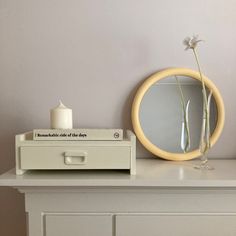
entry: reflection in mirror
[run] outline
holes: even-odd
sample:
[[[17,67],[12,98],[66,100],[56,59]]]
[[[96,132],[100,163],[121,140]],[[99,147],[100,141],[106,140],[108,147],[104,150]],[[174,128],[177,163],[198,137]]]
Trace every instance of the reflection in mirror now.
[[[181,94],[175,76],[173,76],[161,80],[155,84],[151,86],[144,96],[141,103],[139,113],[140,124],[146,137],[155,145],[159,147],[159,148],[168,152],[183,153],[183,148],[181,148],[181,138],[183,114],[183,110],[181,104]],[[188,116],[189,116],[189,124],[191,145],[188,151],[192,151],[199,148],[200,134],[201,134],[203,101],[202,98],[202,87],[201,82],[190,77],[178,76],[178,79],[181,86],[185,101],[190,100]],[[217,107],[213,96],[211,101],[210,120],[212,134],[214,130],[217,122]]]

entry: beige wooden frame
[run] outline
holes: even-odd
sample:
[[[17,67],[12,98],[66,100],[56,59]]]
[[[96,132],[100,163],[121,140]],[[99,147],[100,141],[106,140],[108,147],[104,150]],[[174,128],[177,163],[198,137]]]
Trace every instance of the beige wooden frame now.
[[[139,140],[145,148],[155,155],[164,159],[178,161],[188,160],[193,159],[201,155],[200,151],[197,149],[187,153],[176,153],[168,152],[159,148],[150,141],[145,135],[141,126],[139,118],[139,111],[141,102],[145,94],[150,87],[155,83],[169,76],[175,75],[192,77],[194,79],[201,81],[199,72],[190,69],[184,68],[170,68],[156,73],[149,77],[144,82],[139,88],[135,96],[132,107],[131,117],[134,130]],[[212,90],[214,98],[216,103],[218,116],[216,127],[211,137],[211,145],[214,145],[218,139],[223,129],[225,117],[225,112],[223,100],[219,91],[212,81],[210,81],[205,75],[203,77],[205,84],[208,89]]]

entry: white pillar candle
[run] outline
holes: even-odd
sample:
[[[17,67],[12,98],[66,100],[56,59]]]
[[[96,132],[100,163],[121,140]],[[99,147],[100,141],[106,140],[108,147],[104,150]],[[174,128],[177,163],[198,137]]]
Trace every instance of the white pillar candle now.
[[[63,104],[60,100],[60,104],[55,108],[50,110],[50,114],[51,128],[54,129],[72,129],[73,125],[72,116],[72,109],[70,109],[63,105]]]

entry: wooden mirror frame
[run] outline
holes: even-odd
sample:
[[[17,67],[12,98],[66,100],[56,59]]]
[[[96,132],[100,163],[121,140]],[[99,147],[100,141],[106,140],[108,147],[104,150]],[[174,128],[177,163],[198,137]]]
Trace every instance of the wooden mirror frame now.
[[[156,156],[160,157],[167,160],[180,161],[189,160],[201,156],[201,152],[197,149],[186,153],[176,153],[168,152],[159,148],[150,141],[145,135],[142,128],[140,123],[139,116],[140,105],[143,98],[145,94],[152,85],[161,80],[169,76],[175,76],[173,75],[191,77],[201,82],[201,80],[199,72],[190,69],[184,68],[169,68],[171,69],[166,69],[156,73],[149,77],[144,82],[139,88],[136,93],[132,106],[131,117],[134,130],[139,140],[147,150],[148,150]],[[203,79],[205,84],[208,89],[212,90],[213,96],[215,100],[217,109],[217,121],[216,126],[210,138],[212,147],[215,144],[219,137],[223,129],[225,117],[225,112],[223,100],[219,91],[212,81],[207,78],[207,77],[203,75]]]

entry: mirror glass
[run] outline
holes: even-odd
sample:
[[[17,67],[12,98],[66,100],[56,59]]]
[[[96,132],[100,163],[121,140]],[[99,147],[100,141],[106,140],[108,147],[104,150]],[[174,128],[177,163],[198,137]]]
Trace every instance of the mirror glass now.
[[[181,104],[181,94],[179,84],[186,102],[190,99],[188,112],[189,120],[190,140],[191,144],[188,152],[199,148],[200,135],[202,124],[203,105],[202,92],[202,87],[201,82],[190,77],[182,76],[177,76],[179,83],[176,81],[176,76],[172,76],[163,79],[151,86],[144,96],[140,104],[139,117],[141,126],[146,137],[155,145],[159,147],[159,148],[168,152],[183,153],[181,146],[181,137],[183,114],[183,110]],[[213,133],[217,123],[217,109],[214,97],[211,100],[210,117],[211,133]]]

